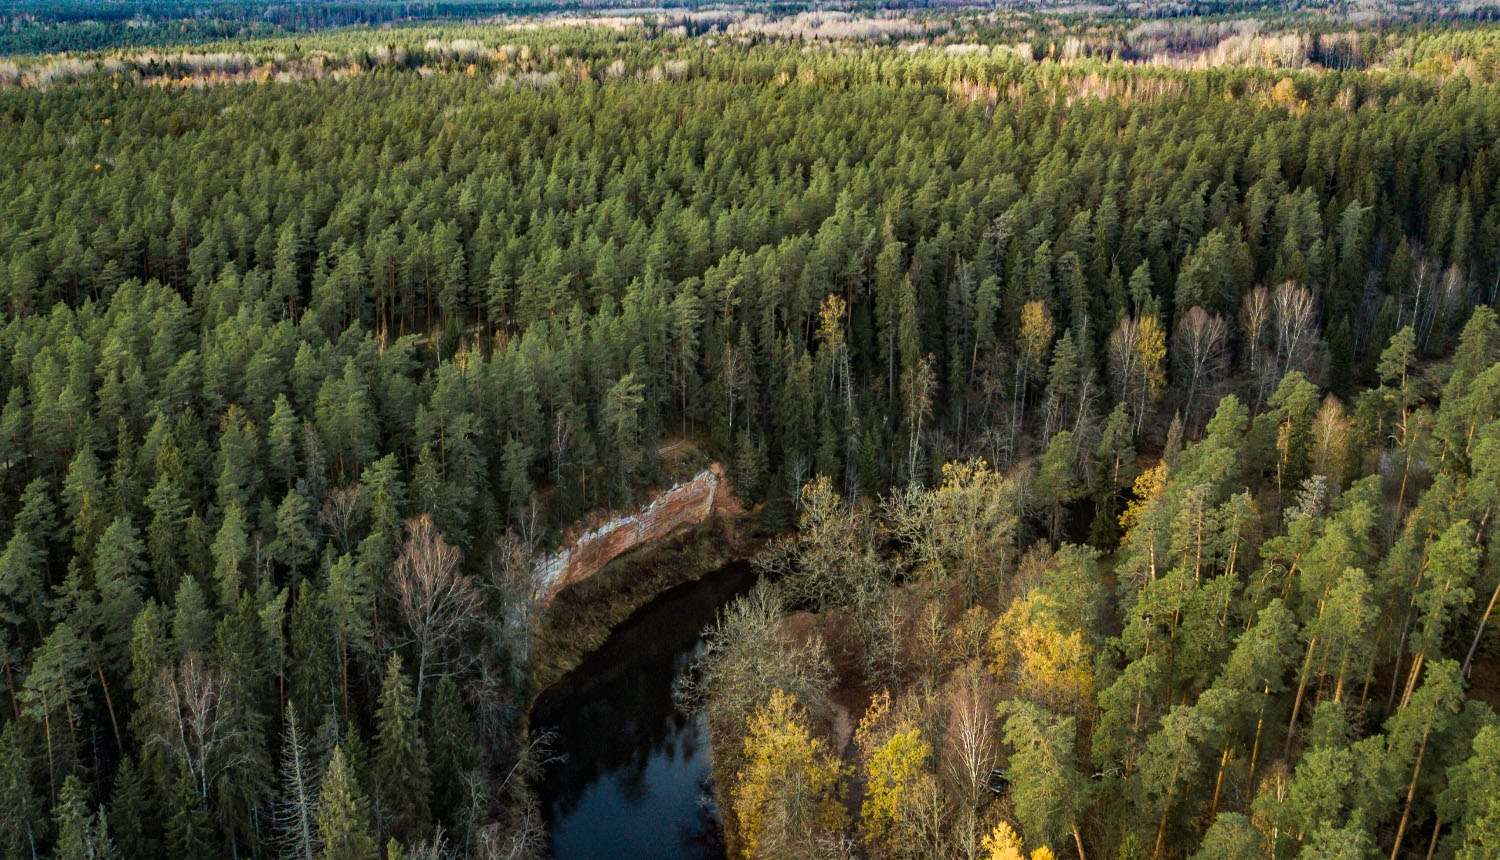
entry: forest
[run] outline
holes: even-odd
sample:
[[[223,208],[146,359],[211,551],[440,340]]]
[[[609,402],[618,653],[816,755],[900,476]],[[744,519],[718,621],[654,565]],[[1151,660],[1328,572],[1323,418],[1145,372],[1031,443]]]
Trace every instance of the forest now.
[[[679,442],[722,465],[767,543],[754,562],[764,581],[723,613],[677,693],[711,725],[727,852],[745,858],[1483,859],[1500,856],[1500,558],[1489,552],[1500,478],[1500,31],[1478,10],[1222,7],[1146,18],[1127,12],[678,10],[489,21],[469,3],[440,15],[336,3],[281,22],[235,13],[131,36],[94,7],[0,32],[0,684],[0,856],[24,858],[530,858],[548,851],[533,783],[550,757],[528,722],[543,599],[534,561],[593,513],[631,509],[682,476],[660,452]]]

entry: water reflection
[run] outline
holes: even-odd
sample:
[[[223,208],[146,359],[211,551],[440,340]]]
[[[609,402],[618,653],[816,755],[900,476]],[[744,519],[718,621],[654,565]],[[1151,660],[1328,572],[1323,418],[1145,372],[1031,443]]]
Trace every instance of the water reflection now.
[[[557,860],[722,860],[724,855],[718,815],[710,799],[711,751],[704,717],[684,714],[674,707],[672,681],[701,648],[701,630],[713,621],[718,608],[747,590],[754,580],[748,564],[734,563],[702,579],[666,592],[618,628],[603,646],[539,700],[533,712],[533,725],[558,731],[557,748],[566,760],[552,767],[540,788]]]

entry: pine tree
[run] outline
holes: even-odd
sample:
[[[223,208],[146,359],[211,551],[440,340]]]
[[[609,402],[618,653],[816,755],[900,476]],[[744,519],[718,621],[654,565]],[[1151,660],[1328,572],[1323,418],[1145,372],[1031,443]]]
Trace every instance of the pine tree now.
[[[1220,813],[1209,828],[1192,860],[1260,860],[1264,855],[1262,844],[1265,838],[1249,819],[1238,813]]]
[[[1380,763],[1379,773],[1366,776],[1380,781],[1379,790],[1384,797],[1392,800],[1401,797],[1401,813],[1391,856],[1398,856],[1417,801],[1425,763],[1428,767],[1429,746],[1451,728],[1464,699],[1458,664],[1450,659],[1432,663],[1424,674],[1424,681],[1407,702],[1389,721],[1387,727],[1387,752]]]
[[[19,530],[13,533],[0,556],[0,602],[0,618],[13,629],[28,628],[38,636],[42,635],[46,590],[45,552],[35,544],[29,534]]]
[[[84,673],[86,669],[83,644],[69,624],[65,622],[57,625],[39,647],[20,694],[21,714],[43,726],[50,773],[54,790],[58,779],[66,770],[64,766],[71,758],[81,715],[80,708],[85,690]]]
[[[367,655],[372,650],[374,631],[372,621],[375,609],[374,587],[369,572],[369,566],[349,555],[343,555],[338,558],[328,570],[328,587],[320,598],[333,622],[341,669],[342,706],[347,713],[349,706],[349,670],[352,657]]]
[[[83,445],[69,467],[62,493],[66,516],[73,530],[73,547],[76,554],[87,557],[92,554],[95,542],[110,519],[109,501],[103,472],[92,445]]]
[[[1060,719],[1037,705],[1016,700],[1002,707],[1006,714],[1005,739],[1014,751],[1009,772],[1014,784],[1012,795],[1016,804],[1016,814],[1031,841],[1054,845],[1070,833],[1081,859],[1087,857],[1082,841],[1080,813],[1087,807],[1085,782],[1077,771],[1074,759],[1075,722],[1073,718]]]
[[[1142,810],[1149,810],[1157,821],[1153,856],[1160,857],[1165,844],[1169,824],[1192,795],[1202,763],[1200,745],[1214,728],[1198,707],[1177,706],[1162,718],[1160,730],[1151,736],[1142,757],[1139,774],[1135,780]]]
[[[1484,860],[1500,853],[1500,726],[1491,725],[1481,729],[1474,739],[1472,748],[1473,754],[1450,772],[1446,799],[1449,806],[1457,807],[1455,835],[1448,840],[1456,844],[1454,860]]]

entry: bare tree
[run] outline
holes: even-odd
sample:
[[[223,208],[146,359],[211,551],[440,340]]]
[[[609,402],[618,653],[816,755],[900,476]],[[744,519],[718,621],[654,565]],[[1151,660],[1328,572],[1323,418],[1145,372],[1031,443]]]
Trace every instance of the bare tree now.
[[[1418,335],[1419,343],[1424,342],[1426,333],[1430,330],[1435,314],[1435,306],[1431,294],[1437,290],[1435,268],[1420,245],[1412,248],[1415,259],[1415,270],[1413,274],[1413,285],[1414,289],[1410,319],[1406,322],[1399,311],[1396,324],[1398,328],[1405,324],[1410,324]]]
[[[782,625],[786,606],[779,588],[762,579],[751,592],[732,603],[706,633],[704,647],[692,668],[678,679],[674,695],[683,706],[708,710],[711,730],[727,739],[743,733],[749,715],[766,702],[775,690],[786,691],[813,714],[823,714],[828,707],[833,669],[820,637],[812,637],[799,647]],[[738,744],[715,745],[728,755],[739,749]]]
[[[1271,314],[1277,373],[1273,385],[1292,370],[1299,370],[1310,379],[1318,379],[1317,366],[1321,344],[1318,332],[1317,301],[1308,289],[1292,282],[1285,282],[1276,288],[1271,297]]]
[[[1326,476],[1331,483],[1341,486],[1351,451],[1351,433],[1353,421],[1337,397],[1330,393],[1325,398],[1314,419],[1312,461],[1313,473]]]
[[[232,742],[240,729],[225,708],[225,691],[230,681],[221,670],[211,668],[194,652],[190,652],[177,666],[164,666],[157,677],[157,694],[154,699],[157,720],[155,732],[148,743],[165,749],[169,757],[183,763],[188,769],[202,798],[207,800],[209,789],[221,776],[246,763],[248,746]]]
[[[1175,366],[1175,379],[1182,397],[1182,409],[1189,426],[1197,426],[1199,422],[1199,399],[1208,404],[1216,400],[1214,395],[1227,370],[1227,327],[1221,315],[1210,316],[1202,307],[1194,307],[1178,319],[1173,340],[1173,362]]]
[[[554,483],[562,483],[563,469],[571,463],[568,456],[572,450],[577,432],[576,417],[571,409],[559,409],[555,411],[549,439],[550,474]]]
[[[330,492],[323,506],[316,515],[315,522],[319,529],[320,534],[333,540],[337,545],[342,553],[349,553],[353,547],[351,535],[357,511],[358,497],[357,488],[341,488]]]
[[[1118,401],[1126,403],[1132,414],[1135,434],[1139,434],[1149,405],[1161,395],[1165,380],[1164,363],[1167,351],[1163,331],[1156,317],[1147,315],[1139,318],[1124,317],[1110,337],[1108,346],[1110,367]]]
[[[1255,404],[1257,408],[1268,398],[1272,387],[1280,378],[1271,378],[1276,375],[1268,344],[1271,324],[1271,301],[1269,292],[1263,286],[1258,286],[1244,296],[1240,313],[1240,330],[1243,336],[1250,374],[1255,383]]]
[[[482,593],[475,581],[459,571],[460,553],[443,538],[426,514],[407,524],[407,537],[391,574],[391,587],[401,617],[418,652],[416,703],[420,710],[426,677],[430,673],[448,665],[448,654],[474,622],[482,605]]]
[[[289,703],[286,710],[287,727],[283,742],[281,772],[281,790],[272,807],[274,836],[283,857],[301,860],[313,860],[319,850],[315,813],[319,779],[300,731],[295,708]]]
[[[956,672],[951,694],[950,715],[946,738],[944,760],[950,781],[968,809],[977,809],[986,792],[986,780],[995,760],[996,694],[990,674],[979,664],[971,664]]]
[[[909,483],[919,482],[918,475],[921,458],[924,427],[927,420],[931,417],[933,397],[937,384],[933,368],[934,358],[930,353],[902,375],[902,388],[908,443],[905,476]]]
[[[482,860],[538,860],[546,855],[547,833],[539,805],[532,799],[509,811],[506,821],[491,823],[481,830],[478,839],[476,856]]]
[[[494,790],[495,795],[507,797],[510,801],[499,806],[500,815],[478,830],[476,857],[482,860],[537,860],[546,856],[547,832],[538,803],[530,788],[540,777],[545,767],[560,760],[552,751],[555,735],[549,731],[525,737],[514,763]],[[464,812],[470,824],[477,825],[485,819],[487,808],[481,805]],[[484,787],[476,785],[469,793],[478,800],[485,795]],[[472,776],[482,779],[477,772]]]
[[[546,584],[533,560],[533,541],[509,529],[498,543],[491,562],[488,586],[496,596],[503,613],[502,635],[510,652],[515,655],[515,668],[521,672],[529,659],[529,650],[540,621],[546,593]]]

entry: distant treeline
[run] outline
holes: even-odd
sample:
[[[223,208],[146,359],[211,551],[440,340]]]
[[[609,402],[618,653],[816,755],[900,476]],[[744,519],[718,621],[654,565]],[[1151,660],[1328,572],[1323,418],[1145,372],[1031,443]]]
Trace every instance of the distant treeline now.
[[[347,0],[282,3],[259,0],[212,0],[202,3],[155,0],[136,2],[70,0],[60,3],[15,3],[0,10],[0,55],[95,51],[264,38],[337,28],[421,21],[474,20],[501,15],[534,15],[604,4],[562,4],[545,0],[439,0],[351,2]]]

